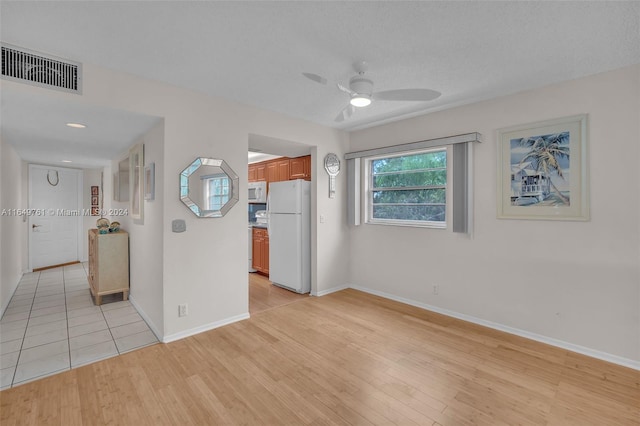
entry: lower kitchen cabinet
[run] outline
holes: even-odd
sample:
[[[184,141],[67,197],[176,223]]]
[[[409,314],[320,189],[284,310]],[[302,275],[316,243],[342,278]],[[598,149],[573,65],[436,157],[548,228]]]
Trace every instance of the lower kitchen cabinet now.
[[[104,295],[116,293],[123,293],[123,300],[127,300],[129,292],[129,246],[128,233],[121,230],[117,232],[104,234],[99,234],[98,229],[89,229],[89,271],[88,278],[90,286],[91,295],[95,298],[95,304],[100,306],[102,297]]]
[[[252,239],[253,237],[252,246],[253,251],[252,254],[252,267],[262,274],[267,275],[269,274],[269,238],[267,229],[259,228],[254,227],[252,231]]]

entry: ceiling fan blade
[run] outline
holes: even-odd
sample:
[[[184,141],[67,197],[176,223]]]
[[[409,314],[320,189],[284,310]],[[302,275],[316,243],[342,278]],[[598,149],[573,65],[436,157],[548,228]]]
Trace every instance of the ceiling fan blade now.
[[[390,90],[373,93],[373,98],[378,100],[397,101],[428,101],[433,100],[439,97],[441,93],[433,90],[425,89],[400,89],[396,90]]]
[[[327,79],[316,74],[303,72],[302,74],[309,79],[320,84],[325,85],[327,84]]]
[[[348,104],[338,115],[335,119],[336,122],[342,122],[346,119],[350,117],[353,113],[355,109],[351,104]]]
[[[337,83],[337,85],[338,89],[344,92],[349,94],[350,95],[354,95],[357,94],[350,89],[346,87],[339,83]]]

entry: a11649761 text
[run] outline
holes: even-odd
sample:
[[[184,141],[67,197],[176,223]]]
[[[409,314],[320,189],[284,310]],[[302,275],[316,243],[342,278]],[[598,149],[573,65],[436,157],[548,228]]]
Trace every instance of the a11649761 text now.
[[[96,215],[94,210],[92,215],[92,209],[54,209],[50,208],[36,209],[17,209],[2,209],[0,212],[0,216],[89,216]],[[104,216],[128,216],[128,209],[124,208],[114,208],[112,209],[103,209],[98,211],[99,215]]]

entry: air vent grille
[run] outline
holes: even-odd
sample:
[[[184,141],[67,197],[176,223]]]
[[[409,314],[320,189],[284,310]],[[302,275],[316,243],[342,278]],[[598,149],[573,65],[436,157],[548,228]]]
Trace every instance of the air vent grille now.
[[[1,48],[2,64],[2,76],[11,79],[15,79],[27,83],[50,88],[54,88],[79,94],[80,90],[79,80],[80,65],[75,63],[67,62],[49,57],[34,52],[30,52],[12,46],[8,46],[3,44]]]

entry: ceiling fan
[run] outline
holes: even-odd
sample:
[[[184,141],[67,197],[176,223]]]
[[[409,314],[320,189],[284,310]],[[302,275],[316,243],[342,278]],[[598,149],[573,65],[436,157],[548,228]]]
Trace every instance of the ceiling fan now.
[[[394,101],[429,101],[438,98],[441,94],[440,92],[428,89],[418,89],[420,88],[390,90],[375,92],[373,90],[374,82],[364,75],[368,68],[367,62],[363,61],[358,61],[353,66],[357,74],[350,78],[348,87],[336,82],[337,88],[350,96],[349,104],[335,117],[335,122],[341,122],[350,117],[357,107],[365,107],[371,104],[373,100]],[[303,74],[306,78],[323,85],[327,85],[327,79],[319,75],[305,72]]]

